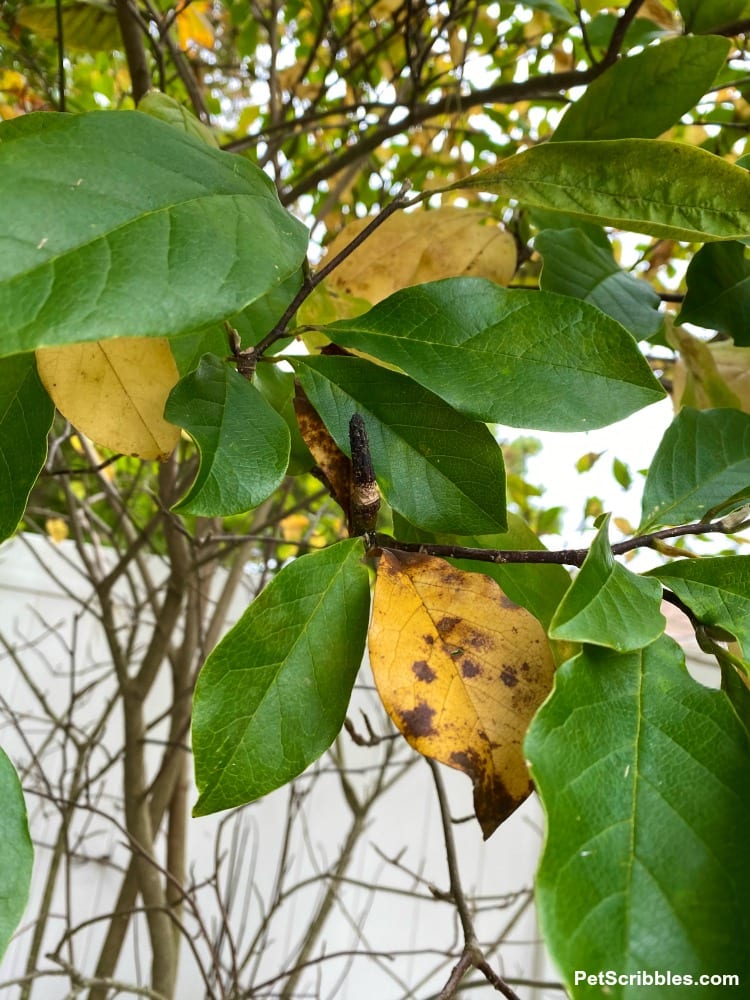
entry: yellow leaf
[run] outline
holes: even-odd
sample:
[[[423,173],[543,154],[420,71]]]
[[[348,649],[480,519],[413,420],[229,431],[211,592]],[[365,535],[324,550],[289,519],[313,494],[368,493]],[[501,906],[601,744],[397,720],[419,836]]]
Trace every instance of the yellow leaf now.
[[[190,47],[191,43],[198,46],[211,49],[214,44],[214,30],[206,15],[212,5],[206,0],[195,0],[195,2],[189,3],[177,14],[176,21],[180,48],[184,50]]]
[[[335,269],[323,284],[327,310],[334,310],[335,318],[352,318],[401,288],[449,277],[468,275],[484,277],[506,286],[513,277],[517,263],[515,240],[501,228],[494,217],[480,209],[464,209],[446,206],[435,210],[396,213],[390,217],[359,247]],[[330,244],[327,253],[328,261],[347,246],[372,220],[366,218],[356,220],[345,227]],[[301,323],[316,323],[317,306],[314,295],[308,300],[310,313],[303,309],[299,318]]]
[[[403,0],[379,0],[370,8],[369,15],[376,20],[387,19],[398,11],[403,4]]]
[[[638,12],[639,17],[649,19],[664,28],[671,30],[675,28],[675,16],[658,0],[645,0],[645,2]]]
[[[738,348],[726,343],[710,345],[689,333],[683,327],[674,326],[668,334],[671,345],[679,349],[680,357],[673,367],[672,399],[675,410],[687,406],[703,409],[719,407],[733,407],[750,411],[750,348]]]
[[[0,72],[0,92],[12,92],[20,95],[27,89],[27,82],[25,77],[17,71],[3,68]]]
[[[442,559],[383,550],[378,567],[369,642],[370,658],[378,692],[391,718],[417,752],[466,772],[473,781],[475,811],[486,840],[532,791],[522,749],[523,738],[534,714],[551,689],[554,665],[543,627],[529,612],[510,601],[486,574],[461,572]]]
[[[297,541],[301,540],[310,524],[310,520],[307,515],[298,513],[299,514],[291,514],[284,518],[279,523],[282,537],[287,541]]]
[[[35,351],[40,378],[57,408],[75,427],[100,446],[145,459],[166,459],[179,441],[180,429],[165,421],[162,414],[169,393],[178,380],[179,375],[166,338],[123,338],[98,342],[43,348]]]
[[[61,518],[48,518],[45,522],[45,529],[49,537],[57,544],[66,539],[69,535],[69,529],[66,521]]]
[[[620,532],[621,532],[625,535],[635,535],[635,530],[628,519],[621,517],[614,517],[613,522]]]

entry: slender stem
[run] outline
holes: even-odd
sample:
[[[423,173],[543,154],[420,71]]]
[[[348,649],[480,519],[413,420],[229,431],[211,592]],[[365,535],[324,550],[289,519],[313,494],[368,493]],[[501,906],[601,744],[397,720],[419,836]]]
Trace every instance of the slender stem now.
[[[466,944],[476,943],[476,935],[471,915],[461,882],[458,858],[446,790],[438,764],[429,758],[425,758],[431,770],[436,791],[440,811],[449,877],[451,898],[458,912]]]
[[[362,158],[387,140],[427,121],[460,109],[464,112],[483,105],[510,104],[528,100],[560,98],[561,92],[590,83],[616,62],[627,30],[646,0],[632,0],[615,27],[607,50],[601,61],[583,70],[569,70],[520,81],[499,83],[461,95],[459,104],[453,91],[436,100],[410,106],[408,114],[397,121],[385,121],[359,136],[339,154],[327,158],[280,195],[282,202],[286,205],[297,200],[301,195],[317,188],[319,184]],[[256,141],[254,137],[234,143],[232,148],[239,148],[240,144]],[[296,120],[293,127],[299,128],[300,122]]]
[[[498,564],[521,563],[581,566],[589,553],[588,548],[555,550],[540,549],[536,550],[500,550],[431,543],[416,543],[402,542],[382,533],[376,533],[366,536],[371,548],[389,548],[397,551],[412,552],[446,558],[464,559]],[[737,526],[725,523],[726,518],[710,522],[698,522],[665,529],[635,537],[612,545],[612,554],[621,555],[639,548],[654,547],[659,540],[683,536],[716,533],[730,534],[737,530]]]
[[[618,56],[628,29],[646,0],[631,0],[623,15],[618,20],[613,31],[607,51],[601,65],[607,67],[611,65],[616,61]]]
[[[321,268],[313,274],[307,273],[301,287],[271,331],[256,345],[247,351],[240,352],[243,357],[250,357],[256,361],[272,344],[287,335],[288,324],[303,303],[323,280],[361,245],[379,227],[394,213],[409,203],[407,197],[410,186],[406,183],[394,200],[384,207],[353,240]]]
[[[64,26],[62,6],[62,0],[56,0],[55,6],[56,14],[57,47],[58,69],[58,86],[59,90],[58,107],[59,111],[64,113],[66,110],[66,80],[64,58]]]
[[[509,1000],[519,1000],[518,996],[506,982],[491,968],[484,955],[478,941],[474,927],[473,918],[461,882],[458,858],[448,800],[439,765],[427,757],[427,762],[433,775],[440,811],[449,877],[451,899],[457,910],[464,937],[464,949],[445,986],[439,995],[438,1000],[451,1000],[456,994],[461,981],[470,968],[475,968],[483,974],[489,983]]]

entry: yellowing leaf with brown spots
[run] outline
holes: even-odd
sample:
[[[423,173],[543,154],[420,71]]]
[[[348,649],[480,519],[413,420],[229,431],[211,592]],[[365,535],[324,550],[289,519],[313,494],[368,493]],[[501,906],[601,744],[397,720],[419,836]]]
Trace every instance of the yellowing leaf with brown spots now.
[[[554,666],[543,627],[529,612],[510,601],[494,581],[482,573],[466,573],[435,557],[383,550],[378,567],[369,640],[370,659],[379,694],[390,716],[412,746],[420,753],[468,773],[473,782],[475,812],[486,840],[532,791],[522,746],[531,719],[551,689]]]
[[[513,278],[517,264],[516,244],[512,236],[500,227],[495,218],[481,209],[465,209],[446,206],[435,210],[394,213],[379,227],[348,257],[330,275],[303,306],[299,318],[301,323],[317,324],[358,315],[399,289],[447,277],[464,276],[484,277],[504,286]],[[348,245],[372,220],[365,218],[349,223],[328,246],[326,260],[330,260]]]
[[[115,451],[145,459],[166,459],[179,441],[180,430],[162,418],[168,394],[180,378],[166,338],[124,338],[112,340],[45,348],[36,351],[37,366],[41,380],[59,411],[79,430],[97,444]]]

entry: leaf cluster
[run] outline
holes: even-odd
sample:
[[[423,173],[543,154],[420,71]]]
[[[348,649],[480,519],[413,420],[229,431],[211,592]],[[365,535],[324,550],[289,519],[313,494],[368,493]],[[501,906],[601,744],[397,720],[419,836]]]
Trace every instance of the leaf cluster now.
[[[747,815],[748,556],[674,559],[644,574],[626,567],[619,557],[645,546],[664,552],[670,538],[738,531],[748,519],[750,436],[746,380],[750,179],[731,128],[742,124],[743,5],[631,3],[618,15],[595,3],[478,4],[330,3],[220,6],[187,24],[181,10],[148,5],[148,22],[161,33],[151,52],[127,50],[131,80],[181,66],[170,94],[142,99],[139,110],[18,115],[0,126],[0,529],[14,532],[45,460],[55,408],[107,452],[181,463],[180,490],[159,514],[192,533],[209,520],[223,529],[273,531],[274,578],[207,658],[194,693],[193,739],[199,816],[257,799],[302,774],[337,738],[367,643],[377,688],[391,718],[416,751],[468,773],[485,838],[537,787],[550,827],[537,885],[545,939],[573,996],[595,995],[572,976],[580,968],[749,970],[734,943],[747,937],[750,870],[738,839]],[[562,433],[606,427],[664,399],[669,388],[676,413],[645,476],[640,524],[628,540],[612,543],[606,514],[587,549],[548,551],[508,503],[500,426]],[[686,674],[684,652],[665,635],[664,598],[685,611],[716,662],[722,689],[709,692]],[[215,92],[227,95],[235,79],[223,59],[248,69],[219,143],[185,60],[216,62]],[[48,7],[7,14],[22,30],[9,49],[20,67],[28,31],[49,37]],[[316,271],[310,231],[288,207],[302,199],[330,252]],[[83,3],[65,10],[71,46],[95,7]],[[110,45],[108,17],[99,8],[88,54]],[[313,474],[342,510],[323,524]],[[0,913],[5,939],[18,918],[17,907]],[[637,267],[622,266],[621,247],[637,246]],[[30,861],[21,824],[10,841]],[[685,283],[671,296],[667,282],[682,267]],[[37,72],[52,86],[43,45]],[[630,485],[630,471],[615,459],[617,481]],[[203,124],[179,103],[189,97]],[[620,983],[616,996],[641,995]]]

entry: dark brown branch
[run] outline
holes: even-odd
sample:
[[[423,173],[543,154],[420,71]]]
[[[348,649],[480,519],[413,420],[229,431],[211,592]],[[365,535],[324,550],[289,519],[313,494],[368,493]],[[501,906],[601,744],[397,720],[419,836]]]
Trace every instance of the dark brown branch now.
[[[398,551],[413,552],[445,558],[463,559],[498,564],[520,563],[525,564],[551,564],[581,566],[589,552],[588,548],[555,550],[540,549],[536,550],[498,550],[431,543],[413,543],[401,542],[383,533],[375,533],[366,537],[371,549],[386,548]],[[659,540],[684,536],[717,533],[730,534],[738,531],[738,526],[724,518],[710,522],[694,522],[690,524],[669,528],[631,538],[612,545],[613,555],[621,555],[639,548],[654,547]]]
[[[152,82],[142,32],[135,13],[131,7],[132,0],[116,0],[116,12],[131,79],[133,98],[137,104],[151,88]]]
[[[720,28],[714,29],[712,33],[729,37],[732,37],[750,32],[750,18],[745,18]]]
[[[290,204],[351,164],[359,161],[388,139],[404,133],[430,119],[459,110],[456,94],[451,93],[438,100],[414,105],[407,115],[395,122],[386,123],[373,130],[364,133],[354,142],[336,156],[329,156],[317,167],[304,176],[290,188],[280,194],[283,204]],[[560,91],[587,84],[597,77],[606,67],[603,61],[598,66],[582,71],[566,71],[515,83],[503,83],[462,95],[460,101],[460,110],[465,111],[489,104],[511,104],[532,99],[560,97]],[[402,106],[394,105],[394,111]]]
[[[618,21],[613,31],[607,51],[601,65],[606,67],[612,65],[617,59],[628,29],[646,0],[631,0],[628,6],[622,16]]]
[[[64,26],[62,6],[62,0],[56,0],[55,6],[56,16],[58,79],[59,96],[58,101],[58,107],[59,111],[64,113],[66,110],[66,83],[65,64],[64,41]]]

